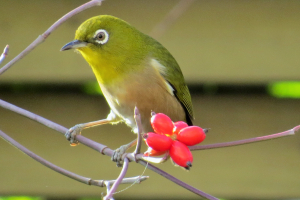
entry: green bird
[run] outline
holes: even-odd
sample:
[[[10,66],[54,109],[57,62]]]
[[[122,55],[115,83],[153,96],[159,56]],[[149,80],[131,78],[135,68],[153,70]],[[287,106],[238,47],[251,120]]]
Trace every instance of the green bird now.
[[[150,123],[151,111],[168,115],[174,121],[184,121],[192,126],[193,114],[193,108],[190,94],[179,65],[169,51],[153,38],[141,32],[126,22],[118,18],[107,15],[100,15],[89,19],[80,25],[76,32],[74,40],[62,47],[61,51],[72,49],[78,50],[91,67],[94,73],[105,98],[111,110],[106,119],[87,123],[79,124],[71,128],[66,134],[71,143],[76,144],[75,135],[80,133],[82,129],[108,123],[112,124],[122,122],[126,123],[135,133],[137,129],[134,118],[134,107],[138,108],[141,116],[142,128],[144,133],[153,131]]]

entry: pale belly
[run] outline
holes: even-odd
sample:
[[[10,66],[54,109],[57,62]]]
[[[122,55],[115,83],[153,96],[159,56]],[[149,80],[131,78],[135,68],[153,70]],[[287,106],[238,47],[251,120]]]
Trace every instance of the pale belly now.
[[[143,132],[149,132],[153,131],[150,124],[151,112],[153,111],[156,113],[163,113],[167,115],[174,121],[185,121],[186,117],[183,107],[173,94],[170,93],[160,79],[154,77],[148,76],[144,79],[139,78],[142,76],[136,76],[132,75],[125,80],[126,84],[122,83],[115,83],[113,87],[106,86],[100,85],[103,93],[112,111],[124,121],[127,125],[131,127],[134,132],[136,132],[136,126],[134,118],[134,109],[136,105],[141,115],[141,119],[143,128]]]

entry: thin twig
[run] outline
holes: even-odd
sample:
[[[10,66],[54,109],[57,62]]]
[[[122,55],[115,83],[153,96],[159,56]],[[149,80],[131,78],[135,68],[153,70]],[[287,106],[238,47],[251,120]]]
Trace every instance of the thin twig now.
[[[230,147],[240,145],[252,143],[259,142],[267,140],[274,139],[282,137],[294,135],[297,130],[299,130],[300,125],[293,128],[294,129],[289,130],[279,133],[269,135],[258,137],[241,140],[229,142],[212,144],[207,145],[195,146],[189,146],[189,148],[191,151],[198,150],[204,150],[208,149],[219,148]]]
[[[123,184],[128,184],[137,183],[141,183],[141,182],[146,180],[150,177],[148,176],[134,176],[136,177],[125,178],[120,182]],[[114,184],[116,180],[107,180],[105,181],[106,183],[104,184],[108,184],[112,185]]]
[[[4,61],[8,54],[9,50],[9,45],[6,45],[3,51],[3,52],[0,57],[0,64]]]
[[[105,182],[108,183],[113,184],[117,181],[115,180],[94,180],[90,178],[84,177],[64,169],[53,164],[41,157],[37,155],[10,137],[2,131],[0,129],[0,137],[4,139],[4,140],[24,153],[35,160],[47,167],[57,172],[70,178],[80,182],[88,185],[92,185],[100,187],[104,187],[106,186]],[[124,178],[121,182],[120,184],[131,184],[137,182],[141,182],[148,179],[150,177],[146,176],[135,176],[137,177]]]
[[[161,37],[172,24],[186,11],[188,10],[188,9],[192,4],[195,0],[182,0],[178,2],[169,13],[167,13],[163,20],[160,21],[152,30],[149,35],[157,39],[157,38]]]
[[[81,176],[68,171],[53,164],[39,156],[35,154],[20,144],[10,137],[0,130],[0,137],[1,137],[6,141],[26,154],[35,160],[47,167],[57,172],[75,180],[86,184],[89,185],[94,184],[92,185],[103,187],[103,181],[99,181],[93,180],[92,182],[92,179]]]
[[[169,151],[167,151],[164,155],[163,157],[155,157],[143,156],[142,159],[149,162],[154,163],[158,163],[156,164],[162,163],[169,159],[170,155],[169,156]]]
[[[7,102],[0,99],[0,106],[4,108],[12,111],[16,113],[17,113],[42,124],[63,134],[63,136],[68,129],[47,119],[33,113],[21,108]]]
[[[106,194],[108,194],[111,189],[111,186],[112,184],[108,182],[105,182],[106,188],[106,192],[107,190]],[[112,197],[110,200],[114,200]],[[104,196],[103,194],[102,196]]]
[[[85,10],[94,6],[100,6],[102,2],[102,0],[91,0],[91,1],[84,4],[71,11],[65,15],[57,21],[48,29],[42,34],[38,36],[35,40],[18,55],[9,62],[3,67],[0,70],[0,75],[6,71],[8,69],[14,64],[25,56],[29,53],[37,46],[41,43],[44,42],[47,37],[57,28],[68,19],[73,16]]]
[[[107,200],[111,199],[113,195],[116,191],[119,185],[125,176],[127,172],[129,161],[126,157],[124,160],[123,167],[119,176],[116,180],[112,187],[109,191],[107,195],[103,198],[103,200]]]
[[[142,132],[142,128],[141,119],[139,111],[137,107],[135,107],[134,113],[134,117],[136,122],[137,128],[137,141],[136,148],[134,152],[134,154],[140,154],[141,150],[142,140],[142,135],[141,137]]]
[[[218,198],[212,196],[193,187],[180,180],[158,168],[154,166],[149,163],[147,168],[157,173],[171,181],[198,195],[208,199],[211,200],[218,200]],[[142,160],[139,160],[138,163],[143,164],[141,165],[146,166],[147,164],[147,162]]]

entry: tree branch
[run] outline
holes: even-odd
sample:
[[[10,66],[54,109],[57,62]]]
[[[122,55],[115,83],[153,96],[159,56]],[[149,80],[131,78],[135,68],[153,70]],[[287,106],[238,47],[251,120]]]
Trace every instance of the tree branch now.
[[[116,192],[117,188],[125,176],[127,172],[128,168],[129,161],[126,157],[124,160],[123,167],[119,176],[116,180],[112,187],[109,191],[107,195],[103,198],[103,200],[107,200],[111,199],[113,194]]]
[[[211,200],[218,200],[218,198],[212,196],[193,187],[178,179],[171,175],[148,163],[148,166],[147,168],[157,173],[180,186],[183,187],[188,190],[198,195],[208,199]],[[147,164],[147,162],[143,161],[144,160],[139,160],[138,163],[143,164],[141,165],[146,166]]]
[[[220,148],[236,146],[246,144],[264,141],[278,138],[288,136],[294,135],[300,128],[300,124],[299,126],[297,126],[292,129],[279,133],[269,135],[258,137],[241,140],[229,142],[212,144],[206,145],[193,146],[189,146],[189,148],[191,151],[198,150],[203,150],[216,148]]]
[[[139,111],[137,107],[135,107],[134,114],[134,116],[138,130],[137,137],[137,141],[136,148],[134,152],[134,154],[139,154],[141,150],[142,140],[142,135],[141,137],[142,131],[142,127],[140,115]]]
[[[57,172],[70,178],[80,182],[88,185],[92,185],[102,187],[106,187],[105,182],[107,182],[111,184],[112,184],[117,180],[94,180],[90,178],[84,177],[64,169],[53,164],[29,150],[25,147],[10,137],[2,131],[0,129],[0,137],[2,138],[10,144],[18,149],[30,157],[47,167]],[[133,183],[137,181],[141,182],[145,180],[149,177],[145,176],[141,177],[137,176],[138,177],[133,177],[125,179],[119,183],[122,184],[126,184]]]
[[[148,176],[134,176],[136,177],[124,178],[121,182],[121,184],[128,184],[137,183],[141,183],[141,182],[146,180],[150,177]],[[106,186],[107,184],[110,185],[114,184],[116,180],[108,180],[104,181],[105,183]]]
[[[65,133],[68,129],[47,119],[33,113],[21,108],[7,102],[0,99],[0,106],[4,108],[12,111],[28,118],[39,123],[44,125],[61,133],[64,135]]]
[[[18,55],[9,62],[3,67],[0,70],[0,75],[2,74],[14,64],[25,56],[29,53],[37,46],[41,43],[45,41],[49,35],[63,23],[68,19],[73,16],[85,10],[94,6],[100,6],[102,2],[102,0],[91,0],[91,1],[84,4],[71,11],[58,20],[47,30],[42,34],[38,36],[35,40]]]

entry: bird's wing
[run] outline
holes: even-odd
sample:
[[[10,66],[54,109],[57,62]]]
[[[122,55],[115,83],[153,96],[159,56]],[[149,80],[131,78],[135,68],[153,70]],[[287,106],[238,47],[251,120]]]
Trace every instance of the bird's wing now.
[[[163,48],[162,51],[166,51],[168,52],[161,52],[162,54],[160,55],[168,54],[167,58],[162,59],[156,58],[158,59],[152,59],[151,61],[151,65],[155,67],[159,72],[165,80],[168,87],[167,87],[169,92],[173,92],[173,93],[183,107],[186,113],[186,119],[188,124],[192,126],[192,121],[194,118],[192,103],[191,98],[188,87],[185,83],[184,78],[179,66],[175,60],[171,55],[167,50]]]

